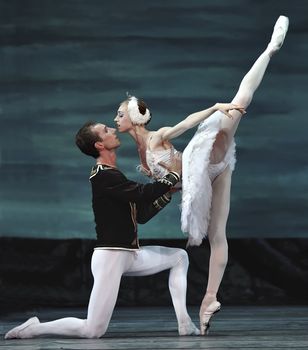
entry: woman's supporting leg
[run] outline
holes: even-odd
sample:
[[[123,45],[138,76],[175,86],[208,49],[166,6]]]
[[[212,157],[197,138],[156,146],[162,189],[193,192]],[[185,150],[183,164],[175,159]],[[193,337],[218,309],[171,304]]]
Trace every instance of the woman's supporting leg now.
[[[189,263],[187,254],[185,250],[177,248],[171,248],[160,246],[149,246],[143,247],[139,251],[135,253],[135,258],[134,262],[124,275],[137,276],[142,276],[154,274],[167,269],[170,269],[169,280],[169,288],[176,315],[179,327],[179,331],[180,335],[199,334],[199,332],[192,322],[188,314],[186,306],[187,274],[188,267]]]
[[[133,261],[133,252],[110,250],[95,250],[93,254],[91,266],[94,279],[94,283],[90,298],[88,309],[87,319],[80,319],[71,317],[64,318],[49,322],[40,323],[36,317],[29,320],[23,325],[16,327],[6,334],[5,339],[18,338],[31,338],[43,335],[53,335],[68,336],[84,338],[99,338],[106,332],[114,307],[117,298],[121,277],[124,271]]]
[[[226,235],[226,225],[228,217],[230,204],[230,198],[231,178],[232,172],[228,166],[214,181],[212,185],[212,197],[211,216],[208,233],[208,238],[210,246],[210,257],[208,281],[205,295],[200,308],[200,320],[201,334],[204,334],[204,330],[202,326],[202,316],[211,303],[217,300],[216,296],[228,261],[228,247]]]

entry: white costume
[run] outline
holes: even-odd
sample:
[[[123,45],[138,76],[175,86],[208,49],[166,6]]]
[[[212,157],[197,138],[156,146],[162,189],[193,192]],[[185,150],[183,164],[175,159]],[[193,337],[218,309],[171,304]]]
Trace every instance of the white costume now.
[[[212,183],[218,175],[222,173],[228,165],[232,171],[236,163],[235,154],[235,142],[233,141],[222,162],[215,164],[210,164],[210,155],[217,135],[221,128],[221,120],[224,114],[217,111],[199,125],[198,129],[192,139],[184,150],[182,159],[183,163],[182,186],[183,190],[182,199],[181,227],[183,232],[188,232],[189,236],[188,245],[200,245],[207,232],[210,216],[212,193]]]
[[[183,166],[181,219],[181,225],[182,231],[188,233],[188,245],[200,245],[204,237],[206,237],[210,216],[212,193],[212,183],[218,175],[222,173],[228,165],[232,171],[236,163],[235,154],[235,143],[233,141],[225,156],[224,160],[219,163],[215,164],[210,163],[210,154],[217,135],[221,128],[221,119],[225,115],[218,110],[200,124],[194,136],[185,149],[182,157]],[[163,177],[168,171],[157,163],[162,162],[167,164],[171,162],[172,152],[175,154],[180,153],[172,147],[172,148],[161,150],[146,150],[146,161],[151,173],[150,175],[154,180]],[[139,169],[146,173],[146,170],[140,166]]]

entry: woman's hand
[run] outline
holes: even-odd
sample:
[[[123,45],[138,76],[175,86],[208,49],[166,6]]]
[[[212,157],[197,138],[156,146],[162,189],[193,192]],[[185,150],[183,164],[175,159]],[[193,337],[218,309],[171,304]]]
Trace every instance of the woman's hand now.
[[[228,117],[232,119],[233,119],[232,115],[228,111],[235,110],[239,111],[242,115],[246,113],[245,108],[238,105],[230,103],[216,103],[214,106],[214,108],[218,111],[222,112],[223,113]]]

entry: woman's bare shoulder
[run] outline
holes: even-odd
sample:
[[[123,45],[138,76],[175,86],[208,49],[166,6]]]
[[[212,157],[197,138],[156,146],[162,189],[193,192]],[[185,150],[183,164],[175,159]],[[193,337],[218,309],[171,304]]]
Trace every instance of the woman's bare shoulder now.
[[[148,145],[151,149],[159,147],[162,147],[164,143],[163,136],[165,132],[170,128],[168,127],[163,127],[155,131],[151,131],[149,135],[148,144]]]
[[[156,137],[162,137],[164,134],[166,132],[172,128],[170,126],[166,126],[164,127],[163,127],[159,129],[156,131],[155,130]]]

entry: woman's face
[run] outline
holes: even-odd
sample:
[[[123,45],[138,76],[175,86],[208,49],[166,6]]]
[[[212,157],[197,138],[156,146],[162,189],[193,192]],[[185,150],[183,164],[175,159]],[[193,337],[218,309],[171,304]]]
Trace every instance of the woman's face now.
[[[118,130],[120,132],[127,132],[133,128],[133,125],[128,114],[127,104],[126,103],[122,103],[119,108],[116,116],[114,119],[115,122]]]

